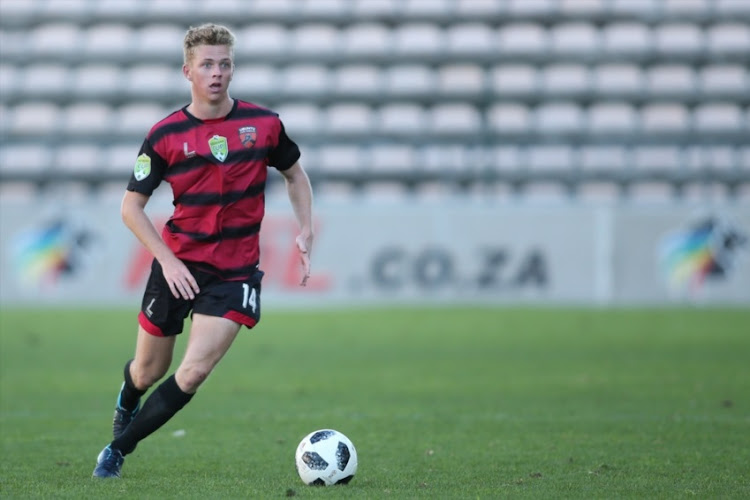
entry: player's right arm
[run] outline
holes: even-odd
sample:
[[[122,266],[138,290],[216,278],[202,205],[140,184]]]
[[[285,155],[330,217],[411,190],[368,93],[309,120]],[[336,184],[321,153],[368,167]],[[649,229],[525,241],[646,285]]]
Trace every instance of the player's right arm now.
[[[193,299],[199,290],[196,280],[182,261],[176,257],[163,240],[145,211],[145,207],[150,197],[144,194],[128,190],[124,195],[121,205],[121,214],[123,222],[156,259],[160,264],[165,278],[172,293],[176,298]]]

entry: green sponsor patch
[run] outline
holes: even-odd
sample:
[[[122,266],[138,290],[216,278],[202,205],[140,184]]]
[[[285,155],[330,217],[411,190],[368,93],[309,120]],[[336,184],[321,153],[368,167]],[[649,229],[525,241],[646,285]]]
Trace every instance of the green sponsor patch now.
[[[146,178],[150,175],[151,171],[151,159],[146,153],[139,155],[136,161],[134,168],[134,175],[136,180],[140,181]]]

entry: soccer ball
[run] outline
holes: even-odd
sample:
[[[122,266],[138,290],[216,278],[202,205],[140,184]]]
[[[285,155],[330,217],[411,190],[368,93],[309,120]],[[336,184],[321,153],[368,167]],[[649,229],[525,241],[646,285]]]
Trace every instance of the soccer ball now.
[[[328,486],[336,484],[346,484],[353,478],[356,472],[358,463],[357,454],[353,444],[345,435],[335,430],[327,429],[322,429],[313,432],[304,437],[298,445],[295,456],[297,472],[304,483],[310,485],[323,485]]]

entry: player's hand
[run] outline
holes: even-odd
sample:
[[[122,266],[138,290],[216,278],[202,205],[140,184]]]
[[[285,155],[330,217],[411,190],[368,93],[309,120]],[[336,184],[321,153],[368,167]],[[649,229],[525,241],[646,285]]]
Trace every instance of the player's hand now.
[[[303,233],[296,237],[296,244],[299,251],[303,274],[300,285],[305,287],[310,276],[310,267],[311,269],[310,258],[313,241],[313,237],[312,233],[307,234]]]
[[[194,299],[196,294],[200,291],[196,280],[182,261],[175,257],[174,259],[170,259],[166,262],[161,263],[163,274],[172,293],[175,298],[181,298],[186,300],[190,300]]]

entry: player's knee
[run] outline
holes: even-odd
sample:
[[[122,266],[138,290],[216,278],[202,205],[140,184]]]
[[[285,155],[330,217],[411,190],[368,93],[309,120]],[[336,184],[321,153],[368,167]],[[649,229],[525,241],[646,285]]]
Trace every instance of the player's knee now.
[[[166,374],[167,368],[163,368],[160,366],[150,365],[148,366],[133,366],[131,369],[131,376],[134,384],[138,389],[145,390],[149,388],[161,379]]]
[[[210,369],[200,366],[191,366],[187,367],[179,367],[176,377],[178,385],[184,392],[191,393],[196,392],[198,388],[208,377],[210,373]]]

